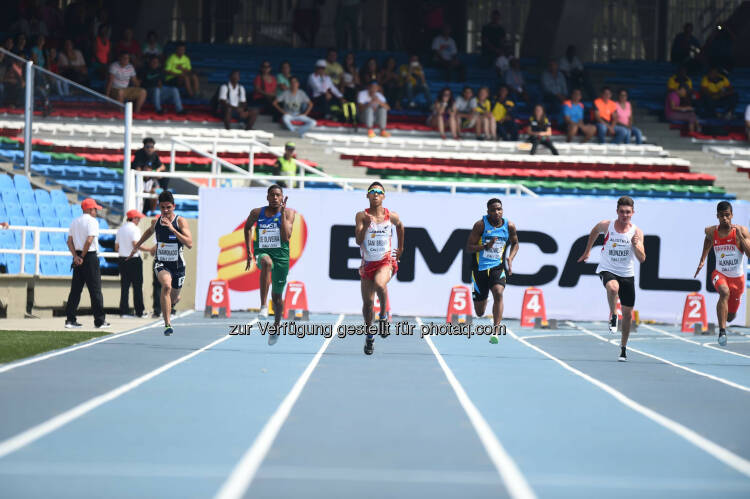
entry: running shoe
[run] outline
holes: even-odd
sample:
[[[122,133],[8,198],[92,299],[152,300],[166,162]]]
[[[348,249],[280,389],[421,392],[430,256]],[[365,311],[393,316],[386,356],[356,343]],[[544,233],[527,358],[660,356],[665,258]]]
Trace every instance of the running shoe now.
[[[366,340],[364,348],[364,353],[367,355],[372,355],[374,351],[374,338],[370,335],[366,336]]]
[[[167,336],[171,336],[173,333],[173,329],[171,325],[167,325],[166,327],[165,325],[164,335]]]
[[[489,342],[492,344],[498,344],[498,336],[494,334],[490,336]]]
[[[376,135],[375,131],[372,129],[368,129],[368,130],[367,134],[369,138],[374,138]]]
[[[259,314],[259,319],[268,319],[269,315],[268,308],[264,306],[265,307],[261,307]]]
[[[718,337],[718,344],[721,346],[726,346],[727,342],[727,340],[726,331],[720,329]]]
[[[77,320],[75,321],[66,321],[65,324],[65,328],[81,328],[82,326],[82,324],[78,323]]]
[[[274,345],[278,341],[279,333],[273,334],[269,333],[268,338],[268,345],[270,346]]]
[[[618,318],[617,314],[613,314],[609,322],[609,330],[612,334],[617,332],[618,322]]]
[[[620,355],[618,359],[619,362],[627,362],[626,347],[621,347],[621,350]]]
[[[95,325],[95,328],[98,329],[106,329],[111,327],[111,325],[110,323],[105,321],[105,322],[102,323],[98,325]]]

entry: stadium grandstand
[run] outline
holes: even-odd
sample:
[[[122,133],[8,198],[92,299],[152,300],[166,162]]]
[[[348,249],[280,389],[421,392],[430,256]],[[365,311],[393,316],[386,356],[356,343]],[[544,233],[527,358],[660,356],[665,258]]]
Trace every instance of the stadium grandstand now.
[[[745,303],[750,231],[750,0],[162,0],[8,0],[0,17],[0,396],[8,409],[0,420],[0,496],[5,497],[666,497],[750,497],[750,441],[745,415],[750,407],[750,312]],[[367,256],[387,246],[384,268]],[[88,223],[89,238],[77,239],[80,223]],[[269,323],[284,326],[284,333],[267,333]]]

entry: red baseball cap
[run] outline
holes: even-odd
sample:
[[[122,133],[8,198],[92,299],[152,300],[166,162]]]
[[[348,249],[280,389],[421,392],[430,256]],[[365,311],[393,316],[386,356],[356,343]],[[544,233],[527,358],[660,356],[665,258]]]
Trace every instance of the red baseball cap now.
[[[97,202],[92,198],[87,198],[82,201],[81,206],[82,210],[88,210],[94,208],[98,209],[99,210],[103,209],[103,207],[97,204]]]
[[[135,209],[130,209],[126,214],[126,218],[128,219],[141,218],[145,218],[146,216],[142,213]]]

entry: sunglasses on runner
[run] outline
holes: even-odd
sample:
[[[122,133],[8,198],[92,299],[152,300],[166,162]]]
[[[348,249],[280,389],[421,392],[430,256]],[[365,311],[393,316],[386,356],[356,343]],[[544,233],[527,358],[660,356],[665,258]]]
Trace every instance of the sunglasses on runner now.
[[[380,189],[370,189],[368,192],[369,195],[370,193],[383,195],[384,193],[384,191]]]

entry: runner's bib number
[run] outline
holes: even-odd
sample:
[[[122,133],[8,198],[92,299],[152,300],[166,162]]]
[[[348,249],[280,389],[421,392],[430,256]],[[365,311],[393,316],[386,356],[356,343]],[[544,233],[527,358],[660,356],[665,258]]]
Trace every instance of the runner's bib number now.
[[[279,227],[268,227],[266,228],[260,229],[258,242],[259,248],[281,248],[281,242],[280,231]]]
[[[159,242],[157,250],[157,256],[158,260],[165,262],[174,262],[178,260],[179,252],[179,248],[178,243],[163,243]]]
[[[502,257],[504,246],[503,244],[499,244],[499,241],[496,241],[494,245],[490,248],[484,249],[482,255],[485,259],[492,260],[500,260]]]

